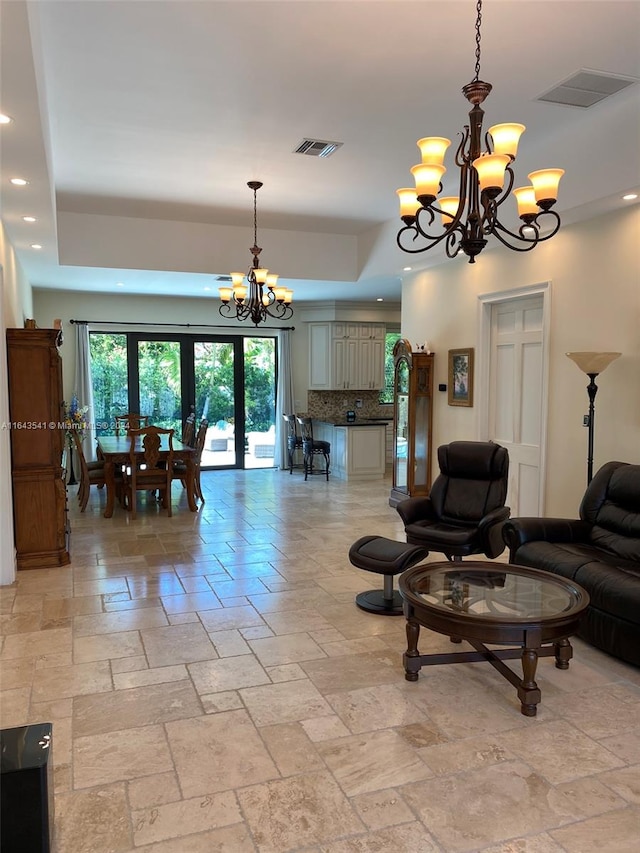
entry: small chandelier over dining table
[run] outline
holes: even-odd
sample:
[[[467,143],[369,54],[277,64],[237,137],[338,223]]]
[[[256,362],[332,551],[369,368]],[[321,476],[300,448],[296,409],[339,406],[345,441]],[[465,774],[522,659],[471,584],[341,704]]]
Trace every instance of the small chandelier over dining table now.
[[[515,232],[509,229],[498,219],[498,208],[509,196],[514,183],[513,162],[516,156],[519,138],[525,129],[524,125],[511,123],[491,126],[486,134],[482,151],[482,123],[484,112],[480,106],[492,90],[492,84],[479,80],[482,0],[478,0],[476,8],[476,62],[474,79],[461,90],[473,107],[469,113],[469,124],[465,125],[455,156],[455,163],[460,170],[458,196],[438,198],[446,168],[442,163],[451,140],[440,137],[421,138],[417,143],[422,155],[422,162],[411,169],[417,186],[396,190],[400,200],[400,216],[404,224],[396,236],[399,248],[410,254],[425,252],[443,241],[448,257],[453,258],[462,250],[472,263],[487,243],[487,236],[492,235],[509,248],[519,252],[529,251],[541,242],[553,238],[560,226],[560,216],[551,209],[557,199],[558,183],[565,170],[554,168],[531,172],[528,176],[531,184],[513,190],[522,224]],[[540,226],[546,222],[552,225],[551,232],[541,236]],[[444,229],[435,233],[429,231],[434,221]]]
[[[269,273],[268,269],[260,266],[259,256],[262,250],[257,244],[257,192],[264,184],[259,181],[250,181],[247,185],[254,193],[254,244],[250,249],[253,259],[245,280],[245,274],[240,272],[231,272],[232,287],[219,287],[221,304],[218,311],[223,317],[232,318],[242,321],[249,319],[257,326],[269,319],[288,319],[293,316],[293,310],[291,306],[293,291],[281,286],[277,286],[278,274]]]

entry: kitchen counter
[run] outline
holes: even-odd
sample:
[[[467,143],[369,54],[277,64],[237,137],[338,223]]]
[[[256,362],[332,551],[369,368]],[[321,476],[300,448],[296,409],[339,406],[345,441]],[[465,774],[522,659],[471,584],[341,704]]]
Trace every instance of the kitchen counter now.
[[[342,421],[327,421],[313,419],[314,439],[331,442],[331,472],[337,478],[347,480],[366,480],[381,479],[385,476],[386,453],[386,420],[357,420],[352,422]]]

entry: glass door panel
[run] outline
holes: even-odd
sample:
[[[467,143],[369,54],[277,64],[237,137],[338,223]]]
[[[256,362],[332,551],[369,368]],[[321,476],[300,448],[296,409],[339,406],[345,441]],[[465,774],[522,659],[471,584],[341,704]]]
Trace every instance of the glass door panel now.
[[[173,428],[177,437],[181,437],[183,420],[182,403],[182,370],[181,345],[179,341],[165,340],[139,340],[137,352],[139,413],[150,417],[148,423],[165,428]]]
[[[94,416],[96,424],[96,436],[113,434],[115,427],[115,415],[129,412],[129,395],[127,365],[127,338],[125,334],[119,334],[92,332],[89,338],[94,404]]]
[[[244,353],[244,398],[245,420],[245,468],[256,468],[273,467],[275,454],[275,408],[276,386],[276,339],[271,337],[257,338],[245,337],[243,341]]]
[[[194,341],[193,359],[195,379],[195,403],[196,425],[205,417],[209,424],[201,461],[202,468],[237,466],[237,460],[235,434],[236,412],[235,395],[235,355],[233,342],[207,341]]]

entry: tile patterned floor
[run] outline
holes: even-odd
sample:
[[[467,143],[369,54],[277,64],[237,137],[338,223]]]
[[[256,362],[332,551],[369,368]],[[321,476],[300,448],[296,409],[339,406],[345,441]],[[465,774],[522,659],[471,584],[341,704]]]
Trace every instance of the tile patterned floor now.
[[[103,519],[104,494],[95,491],[84,515],[70,496],[73,565],[61,569],[22,572],[14,586],[0,589],[1,663],[0,726],[53,721],[56,853],[288,853],[420,853],[478,851],[489,853],[636,853],[640,837],[640,673],[577,640],[570,671],[555,670],[552,658],[541,659],[538,672],[543,697],[536,719],[521,716],[514,689],[485,663],[423,669],[417,684],[404,681],[401,658],[405,643],[403,618],[376,617],[355,608],[354,593],[378,584],[347,563],[348,546],[368,532],[402,539],[398,516],[387,504],[390,483],[353,485],[266,470],[204,474],[205,506],[192,515],[176,483],[172,519],[143,497],[136,522],[118,507],[112,519]],[[423,630],[421,651],[448,649],[449,639]]]

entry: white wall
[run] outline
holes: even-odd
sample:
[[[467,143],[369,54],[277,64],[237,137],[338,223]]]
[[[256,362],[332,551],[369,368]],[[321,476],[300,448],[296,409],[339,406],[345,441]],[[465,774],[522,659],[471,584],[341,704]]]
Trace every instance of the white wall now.
[[[0,326],[2,330],[2,344],[0,348],[0,585],[11,584],[15,579],[15,557],[11,476],[10,431],[3,426],[9,423],[8,390],[5,333],[6,328],[23,327],[25,318],[33,316],[33,310],[31,288],[22,271],[1,222],[0,223]]]
[[[472,266],[463,255],[429,271],[407,274],[402,287],[402,334],[414,343],[428,339],[435,358],[435,383],[447,383],[447,350],[478,345],[479,295],[551,282],[551,299],[549,410],[547,450],[546,514],[575,517],[585,485],[587,431],[581,424],[588,407],[587,378],[564,354],[568,351],[594,350],[622,352],[622,357],[612,364],[597,382],[594,469],[612,459],[640,464],[640,204],[621,211],[563,228],[554,238],[525,255],[504,249],[485,250]],[[448,407],[446,394],[436,392],[434,415],[434,447],[455,439],[478,438],[477,408]]]

